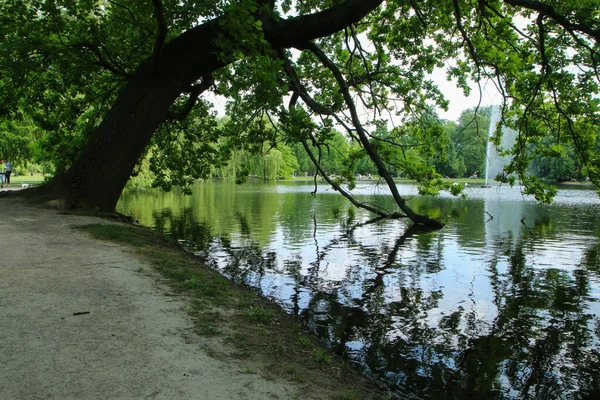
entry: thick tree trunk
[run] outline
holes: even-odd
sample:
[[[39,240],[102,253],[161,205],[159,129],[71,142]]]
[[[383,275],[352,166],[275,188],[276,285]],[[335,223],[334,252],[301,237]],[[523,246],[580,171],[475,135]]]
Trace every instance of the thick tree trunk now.
[[[165,120],[170,107],[178,96],[199,78],[209,74],[226,64],[217,58],[213,40],[218,32],[217,20],[183,34],[165,47],[153,64],[149,61],[141,65],[120,93],[115,103],[81,153],[77,160],[64,175],[59,177],[52,184],[51,191],[58,197],[64,197],[75,206],[88,207],[95,207],[102,211],[113,211],[123,189],[129,178],[131,173],[160,124]]]
[[[227,35],[220,26],[220,19],[215,19],[185,32],[167,44],[148,61],[140,66],[137,71],[120,93],[117,100],[76,161],[67,172],[41,191],[45,194],[50,193],[50,197],[63,197],[75,206],[95,207],[102,211],[112,212],[132,171],[157,128],[166,118],[169,108],[180,94],[199,79],[236,60],[215,45],[219,35]],[[383,0],[348,0],[320,13],[285,20],[262,20],[265,36],[275,48],[293,47],[312,39],[329,35],[359,21],[380,4]]]
[[[71,200],[89,203],[103,211],[112,211],[132,171],[157,128],[164,119],[170,106],[181,92],[182,85],[176,79],[155,74],[147,67],[141,69],[123,90],[115,104],[99,127],[96,133],[84,149],[77,161],[56,183]]]

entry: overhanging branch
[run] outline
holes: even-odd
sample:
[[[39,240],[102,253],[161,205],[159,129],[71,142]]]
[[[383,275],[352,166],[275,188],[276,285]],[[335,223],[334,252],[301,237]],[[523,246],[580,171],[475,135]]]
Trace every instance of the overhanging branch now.
[[[323,11],[311,14],[279,21],[278,22],[272,21],[265,25],[265,35],[268,41],[276,48],[300,47],[309,41],[314,39],[328,36],[362,20],[368,14],[377,8],[384,0],[347,0],[338,3],[334,6]]]
[[[154,7],[154,12],[158,27],[157,26],[157,31],[155,41],[151,58],[153,63],[155,63],[158,56],[162,50],[167,34],[167,26],[165,18],[164,10],[164,6],[161,0],[152,0]]]
[[[385,218],[397,218],[406,217],[408,216],[397,213],[386,213],[368,204],[359,202],[339,184],[332,180],[322,167],[312,152],[306,140],[302,140],[302,144],[309,157],[323,178],[329,185],[352,203],[355,207],[365,209],[378,215]]]
[[[214,82],[213,76],[208,76],[203,79],[201,83],[190,87],[188,91],[189,93],[189,97],[184,108],[177,112],[173,112],[169,111],[167,114],[167,119],[171,120],[182,121],[187,117],[197,102],[199,95],[208,89]]]
[[[314,42],[310,42],[304,45],[304,48],[312,52],[319,60],[333,75],[339,87],[351,115],[351,119],[363,147],[372,161],[376,165],[379,174],[386,182],[398,207],[416,224],[423,225],[436,229],[442,228],[444,224],[438,221],[416,213],[406,204],[406,200],[401,196],[385,164],[369,140],[369,137],[360,120],[347,83],[340,70],[318,46]]]
[[[294,93],[298,96],[314,111],[319,114],[324,115],[333,115],[334,111],[324,106],[316,101],[309,95],[304,87],[300,81],[295,69],[291,63],[289,59],[282,50],[279,53],[279,57],[284,61],[283,66],[285,72],[290,80]]]
[[[318,172],[329,185],[352,203],[356,207],[365,209],[378,215],[384,218],[397,218],[408,217],[399,213],[388,213],[378,209],[368,204],[359,202],[347,191],[338,183],[333,180],[322,167],[320,161],[320,155],[318,159],[315,156],[307,142],[306,139],[302,139],[301,142],[307,154],[316,168]],[[300,96],[298,92],[294,91],[290,100],[289,107],[290,111],[294,109],[298,98]],[[316,145],[320,152],[320,148],[316,142],[315,138],[311,135],[310,137],[314,145]],[[315,175],[315,189],[312,195],[316,195],[317,183],[316,181],[317,175]]]
[[[517,6],[532,10],[547,16],[556,22],[568,31],[577,31],[585,34],[595,39],[596,43],[600,43],[600,30],[584,24],[574,23],[558,12],[553,7],[534,0],[504,0],[505,3],[513,6]]]

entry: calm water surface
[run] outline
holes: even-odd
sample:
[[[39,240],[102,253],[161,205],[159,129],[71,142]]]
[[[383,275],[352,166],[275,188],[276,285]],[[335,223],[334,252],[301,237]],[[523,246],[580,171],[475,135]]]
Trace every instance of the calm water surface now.
[[[293,183],[274,184],[252,183],[240,186],[225,182],[197,183],[192,196],[154,191],[123,194],[117,210],[173,237],[231,279],[254,286],[300,318],[338,353],[359,363],[367,373],[391,384],[402,397],[439,399],[503,398],[600,398],[600,203],[594,190],[561,190],[553,206],[539,205],[510,188],[468,188],[469,199],[417,197],[414,186],[401,186],[401,191],[412,198],[408,204],[448,223],[444,230],[415,235],[402,220],[365,224],[373,216],[351,207],[345,199],[323,186],[315,198],[311,197],[312,185]],[[391,208],[391,200],[384,188],[373,184],[360,184],[354,192],[364,201]]]

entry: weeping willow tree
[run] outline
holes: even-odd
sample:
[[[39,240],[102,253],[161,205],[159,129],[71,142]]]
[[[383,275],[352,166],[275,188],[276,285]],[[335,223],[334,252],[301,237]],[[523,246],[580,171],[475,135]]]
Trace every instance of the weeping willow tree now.
[[[500,123],[519,131],[506,177],[517,176],[528,192],[541,201],[550,201],[554,193],[527,173],[530,160],[538,156],[559,157],[566,143],[571,144],[588,177],[598,186],[600,157],[594,149],[598,136],[598,105],[600,17],[596,0],[448,0],[442,1],[384,0],[306,1],[242,0],[230,2],[151,0],[93,0],[69,1],[13,0],[0,3],[0,115],[3,120],[33,119],[56,141],[66,145],[47,149],[61,164],[55,180],[32,193],[44,199],[59,198],[70,204],[112,211],[136,164],[151,147],[158,179],[169,184],[189,184],[192,179],[207,174],[212,165],[225,161],[216,143],[225,135],[237,135],[255,143],[271,140],[259,126],[267,117],[282,133],[285,143],[301,143],[323,177],[352,202],[380,215],[409,217],[414,223],[438,227],[442,224],[413,212],[395,187],[390,170],[399,170],[418,181],[426,194],[446,188],[436,171],[411,155],[443,160],[446,148],[440,125],[431,116],[431,107],[447,108],[448,100],[430,78],[432,73],[444,73],[467,93],[491,82],[503,96]],[[370,159],[390,189],[399,210],[379,210],[357,202],[351,193],[319,166],[319,152],[327,151],[332,127],[341,127]],[[226,96],[231,120],[227,127],[217,126],[208,93]],[[386,137],[377,135],[377,127],[393,122],[395,126]],[[550,135],[555,139],[549,143],[541,139]],[[499,142],[500,128],[492,140]]]
[[[233,151],[229,158],[227,165],[214,170],[214,175],[219,177],[228,178],[234,178],[238,183],[242,183],[246,181],[248,177],[253,177],[261,179],[265,181],[272,181],[278,179],[288,179],[293,177],[293,173],[297,167],[297,162],[290,149],[284,145],[280,145],[281,150],[274,148],[265,153],[257,153],[246,150]]]

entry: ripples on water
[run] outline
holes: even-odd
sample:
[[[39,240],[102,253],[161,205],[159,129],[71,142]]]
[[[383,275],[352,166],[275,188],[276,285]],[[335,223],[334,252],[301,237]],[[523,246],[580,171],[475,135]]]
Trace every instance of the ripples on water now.
[[[176,237],[231,279],[252,285],[301,318],[336,351],[360,363],[367,372],[389,383],[400,393],[429,398],[582,398],[599,394],[600,274],[600,231],[598,227],[600,204],[595,191],[561,190],[552,206],[538,205],[512,188],[467,188],[468,200],[417,197],[415,186],[401,185],[403,195],[413,197],[410,204],[418,210],[437,213],[448,225],[438,232],[413,235],[403,221],[386,221],[375,224],[364,224],[370,216],[352,208],[330,189],[321,186],[315,200],[311,195],[312,185],[235,185],[209,183],[197,185],[193,196],[186,198],[175,194],[123,195],[118,211],[132,215],[143,223]],[[380,186],[361,184],[353,192],[363,200],[391,207],[387,191]]]

